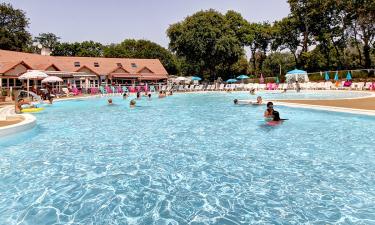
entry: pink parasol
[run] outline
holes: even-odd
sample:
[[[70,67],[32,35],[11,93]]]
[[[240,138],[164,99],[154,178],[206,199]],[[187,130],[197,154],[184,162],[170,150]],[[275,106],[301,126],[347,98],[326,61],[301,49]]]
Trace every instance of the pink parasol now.
[[[264,83],[264,78],[262,74],[261,73],[259,82],[262,84]]]

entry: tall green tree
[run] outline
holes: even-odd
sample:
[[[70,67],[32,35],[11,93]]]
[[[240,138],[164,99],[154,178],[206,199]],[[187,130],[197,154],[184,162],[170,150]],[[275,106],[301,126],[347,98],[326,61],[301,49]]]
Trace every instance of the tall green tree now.
[[[73,43],[62,42],[55,46],[54,50],[52,51],[52,55],[57,56],[77,56],[79,51],[79,47],[80,43],[77,42]]]
[[[281,75],[284,75],[289,71],[295,68],[296,64],[295,62],[294,55],[290,53],[284,53],[276,52],[268,55],[263,64],[262,71],[266,76],[279,76],[281,71]],[[280,79],[284,76],[280,76],[279,79]]]
[[[57,44],[52,52],[52,55],[59,56],[72,56],[93,57],[102,57],[103,55],[104,49],[104,45],[98,42],[90,41],[85,41],[80,43],[78,42],[70,43],[62,42],[64,43],[59,43]]]
[[[102,44],[98,42],[90,41],[84,41],[80,43],[78,50],[77,56],[94,57],[102,57],[104,53],[104,48],[106,47]]]
[[[244,40],[245,46],[249,47],[251,52],[252,70],[253,73],[260,69],[267,53],[267,51],[270,46],[272,38],[272,28],[269,23],[263,22],[265,23],[251,23],[253,24],[248,23],[245,28],[244,35]]]
[[[290,51],[294,58],[295,63],[298,67],[299,65],[299,58],[298,49],[303,46],[302,45],[300,39],[300,33],[298,25],[296,18],[289,16],[290,17],[286,17],[279,21],[276,21],[273,26],[273,36],[272,49],[276,51],[281,50],[282,51],[286,49]]]
[[[0,6],[0,49],[19,51],[21,51],[27,48],[31,41],[31,36],[27,29],[29,22],[28,18],[26,17],[25,12],[19,9],[12,8],[12,5],[5,3],[1,3]]]
[[[153,42],[146,40],[141,40],[127,39],[119,44],[112,44],[108,46],[104,49],[104,57],[111,57],[134,58],[152,58],[159,59],[166,69],[169,74],[177,74],[178,72],[177,64],[175,56],[168,50],[161,46]]]
[[[322,0],[310,0],[312,7],[310,15],[312,24],[310,25],[311,29],[316,45],[319,45],[321,53],[325,56],[327,69],[342,68],[343,66],[342,61],[343,59],[342,54],[346,46],[347,34],[347,24],[345,21],[346,13],[343,9],[342,4],[340,4],[340,1]],[[331,54],[334,53],[334,56]]]
[[[40,44],[44,47],[48,48],[52,51],[53,51],[55,47],[59,44],[59,39],[61,38],[52,33],[41,33],[36,37],[34,39],[34,43]]]
[[[289,6],[290,6],[291,14],[290,16],[294,18],[294,22],[295,22],[298,28],[299,33],[301,37],[301,47],[302,45],[301,52],[303,53],[308,51],[311,44],[312,44],[312,40],[311,26],[317,21],[314,21],[314,17],[316,12],[316,8],[313,8],[317,5],[315,0],[288,0]]]
[[[371,49],[374,48],[375,36],[375,0],[355,0],[357,1],[349,0],[343,0],[342,4],[347,12],[347,18],[350,22],[352,30],[354,35],[353,37],[358,43],[357,47],[360,52],[359,46],[359,42],[363,44],[363,48],[362,48],[364,59],[364,66],[369,69],[372,65],[371,54]]]
[[[212,9],[207,11],[201,11],[187,17],[184,21],[171,25],[167,30],[167,34],[170,39],[169,47],[179,57],[185,58],[188,63],[196,65],[200,69],[195,73],[205,74],[211,80],[217,77],[217,66],[230,68],[234,64],[244,55],[243,45],[236,35],[236,31],[230,26],[227,17]]]

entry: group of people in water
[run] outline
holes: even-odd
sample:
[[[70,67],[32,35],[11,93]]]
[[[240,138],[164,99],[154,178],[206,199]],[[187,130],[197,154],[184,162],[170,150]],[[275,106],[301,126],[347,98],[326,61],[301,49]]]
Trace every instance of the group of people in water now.
[[[273,102],[269,102],[265,105],[267,105],[267,107],[264,113],[264,118],[267,123],[267,125],[273,126],[281,124],[284,121],[288,119],[281,119],[278,111],[274,110],[273,106]],[[252,102],[253,101],[242,100],[234,99],[233,101],[235,105],[261,105],[263,104],[263,100],[261,96],[258,96],[256,101]]]
[[[142,97],[142,93],[143,93],[143,97],[145,97],[149,99],[147,100],[151,100],[152,96],[151,92],[138,92],[136,94],[136,98],[131,100],[129,103],[130,108],[132,108],[136,107],[136,100],[140,100]],[[173,95],[173,91],[167,91],[169,92],[163,91],[159,91],[158,99],[159,98],[166,98],[164,97],[169,96]],[[130,93],[128,92],[124,92],[123,95],[123,99],[127,99],[130,95]],[[110,97],[107,101],[108,101],[108,105],[114,105],[113,101]]]

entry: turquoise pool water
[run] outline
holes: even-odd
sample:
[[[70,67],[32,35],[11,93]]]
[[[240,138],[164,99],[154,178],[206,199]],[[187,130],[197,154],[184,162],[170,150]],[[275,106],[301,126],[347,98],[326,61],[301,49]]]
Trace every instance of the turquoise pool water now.
[[[290,120],[277,127],[265,127],[262,117],[264,106],[236,106],[231,102],[235,98],[250,98],[244,93],[203,94],[178,94],[164,99],[140,100],[136,109],[128,109],[129,100],[114,97],[115,106],[107,106],[104,98],[58,102],[37,115],[38,124],[35,129],[13,136],[0,138],[0,224],[320,224],[375,224],[375,119],[371,117],[330,112],[308,110],[276,106],[282,117]]]

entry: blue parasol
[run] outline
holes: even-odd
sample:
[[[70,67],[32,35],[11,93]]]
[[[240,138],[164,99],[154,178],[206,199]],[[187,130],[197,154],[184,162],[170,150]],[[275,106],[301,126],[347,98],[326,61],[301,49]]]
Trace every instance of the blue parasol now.
[[[330,80],[330,77],[328,72],[325,72],[325,79],[326,81]]]
[[[338,81],[339,80],[338,73],[339,72],[336,72],[334,78],[335,81]]]
[[[237,79],[241,79],[242,81],[242,79],[246,79],[250,78],[246,75],[241,75],[237,77]]]
[[[350,71],[348,71],[346,78],[348,80],[352,80],[352,77]]]
[[[202,80],[200,77],[194,76],[190,79],[193,81],[198,81]]]
[[[286,73],[288,74],[307,74],[307,72],[302,70],[294,69],[296,70],[293,70]]]
[[[225,82],[230,83],[234,83],[238,81],[235,79],[229,79]]]

